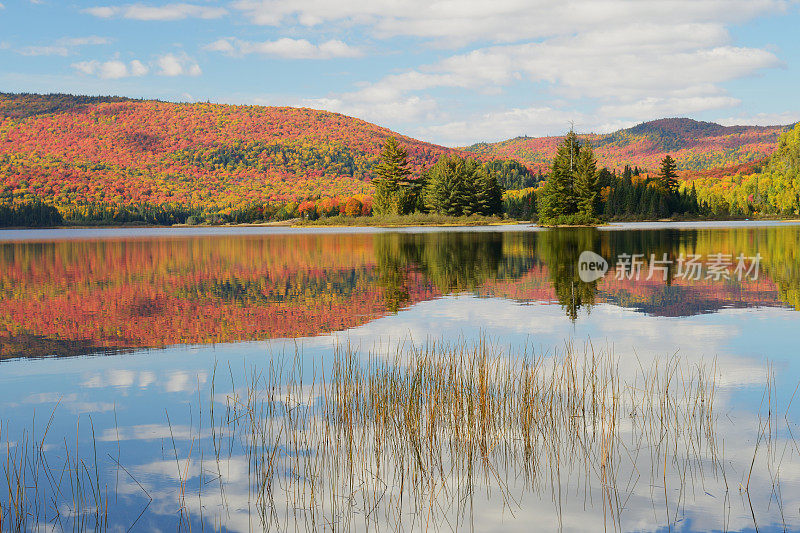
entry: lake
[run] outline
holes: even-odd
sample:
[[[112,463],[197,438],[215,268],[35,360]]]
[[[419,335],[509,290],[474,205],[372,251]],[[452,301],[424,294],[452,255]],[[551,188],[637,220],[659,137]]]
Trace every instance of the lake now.
[[[466,228],[181,228],[26,230],[0,231],[0,471],[0,530],[149,530],[207,528],[230,531],[337,530],[472,530],[657,531],[800,531],[800,353],[800,224],[783,222],[631,224],[552,230],[526,226]]]

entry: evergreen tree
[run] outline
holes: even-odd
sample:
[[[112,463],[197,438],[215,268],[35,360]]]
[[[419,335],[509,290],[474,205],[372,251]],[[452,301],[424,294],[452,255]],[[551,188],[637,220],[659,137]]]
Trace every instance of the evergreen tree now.
[[[451,216],[458,216],[471,213],[474,200],[473,189],[468,183],[468,177],[467,162],[459,157],[443,155],[431,169],[425,193],[426,204],[430,211]]]
[[[427,181],[424,193],[425,205],[429,211],[451,216],[478,214],[489,216],[501,214],[503,206],[502,191],[496,173],[474,159],[463,159],[454,155],[450,156],[445,155],[440,158],[427,174]]]
[[[690,195],[690,199],[689,210],[692,214],[698,215],[701,211],[700,206],[698,201],[698,197],[695,185],[693,182]]]
[[[576,196],[577,210],[577,214],[584,222],[588,223],[594,220],[597,212],[597,202],[599,195],[599,184],[596,161],[592,148],[589,144],[584,144],[581,148],[578,158],[574,182],[574,188]]]
[[[408,152],[404,147],[400,146],[395,137],[389,137],[385,144],[378,163],[374,168],[376,176],[372,182],[375,188],[375,192],[373,200],[373,208],[377,215],[392,214],[406,214],[412,199],[414,187],[411,187],[411,180],[407,179],[411,172],[408,167]]]
[[[679,185],[678,183],[676,170],[677,166],[675,160],[670,155],[666,155],[662,160],[660,173],[657,178],[658,185],[664,192],[671,196],[677,195]]]
[[[570,131],[558,148],[552,164],[551,173],[544,186],[540,198],[539,211],[541,220],[546,221],[552,219],[573,215],[577,212],[577,197],[575,191],[574,182],[578,159],[580,155],[581,147],[577,136],[574,131]]]
[[[502,213],[503,203],[503,195],[502,190],[499,184],[497,174],[483,167],[478,167],[473,175],[475,176],[475,194],[476,212],[482,215],[487,216],[498,215]]]
[[[630,166],[626,164],[623,171],[622,178],[622,179],[627,180],[631,180],[632,176],[632,170]]]

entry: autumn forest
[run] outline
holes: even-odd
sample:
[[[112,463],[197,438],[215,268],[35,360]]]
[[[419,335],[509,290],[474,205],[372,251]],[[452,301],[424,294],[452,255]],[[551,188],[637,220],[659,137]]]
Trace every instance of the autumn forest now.
[[[394,138],[405,154],[403,179],[421,192],[438,175],[443,188],[437,194],[432,184],[416,205],[400,211],[433,211],[451,215],[480,213],[520,220],[538,220],[545,186],[556,168],[558,148],[565,138],[518,138],[494,144],[482,143],[459,149],[444,147],[399,135],[373,124],[339,114],[309,109],[222,105],[206,103],[184,104],[123,98],[2,93],[0,97],[0,226],[25,226],[75,224],[218,224],[381,214],[373,209],[380,161],[388,139]],[[663,119],[606,135],[578,135],[579,143],[592,150],[597,188],[591,212],[600,220],[776,216],[795,216],[800,208],[800,133],[788,127],[727,127],[684,119]],[[445,201],[441,195],[453,188],[440,180],[447,164],[472,168],[461,195],[480,194],[483,207]],[[674,157],[679,200],[659,196],[658,178],[664,157]],[[440,194],[439,208],[424,199]]]

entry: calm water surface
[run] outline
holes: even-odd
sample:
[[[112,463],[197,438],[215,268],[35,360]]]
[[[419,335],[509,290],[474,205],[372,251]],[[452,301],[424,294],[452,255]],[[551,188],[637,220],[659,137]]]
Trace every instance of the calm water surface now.
[[[31,468],[23,482],[32,514],[24,528],[95,529],[94,492],[104,492],[109,529],[142,531],[206,527],[234,531],[287,530],[528,529],[535,523],[543,530],[800,530],[800,412],[798,336],[800,325],[800,225],[786,223],[624,224],[607,228],[543,231],[532,227],[372,230],[263,228],[199,229],[30,230],[0,232],[0,431],[6,455],[0,484],[1,530],[9,529],[17,488],[7,490],[34,449],[60,477]],[[675,382],[699,368],[713,381],[714,438],[656,454],[650,441],[634,440],[635,429],[619,428],[619,466],[612,481],[592,463],[581,466],[579,450],[567,447],[541,465],[548,474],[522,476],[520,462],[500,461],[476,478],[468,495],[452,488],[463,481],[453,469],[433,477],[402,479],[420,488],[421,501],[391,500],[409,489],[384,484],[369,503],[359,492],[373,472],[357,471],[348,495],[332,492],[314,497],[326,511],[310,519],[304,476],[282,462],[268,502],[253,487],[252,446],[231,425],[230,411],[283,364],[309,383],[331,375],[335,346],[350,346],[364,361],[439,342],[469,346],[485,341],[499,357],[515,360],[527,352],[558,360],[570,342],[578,353],[612,353],[623,382],[634,381],[657,362],[676,361]],[[606,260],[610,268],[603,278],[586,283],[578,274],[579,255],[588,249]],[[277,456],[290,455],[285,434],[272,434]],[[627,256],[641,260],[640,270],[616,271]],[[684,262],[693,257],[701,270],[690,271]],[[396,517],[383,510],[377,519],[374,509],[399,508]],[[227,438],[220,458],[219,434]]]

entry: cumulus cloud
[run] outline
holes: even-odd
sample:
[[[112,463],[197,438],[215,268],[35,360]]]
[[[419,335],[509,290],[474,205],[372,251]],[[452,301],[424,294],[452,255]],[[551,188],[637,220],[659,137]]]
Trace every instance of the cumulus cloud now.
[[[738,22],[765,13],[785,10],[791,0],[675,0],[668,2],[653,0],[603,0],[576,0],[569,2],[553,2],[549,0],[504,0],[493,2],[466,0],[455,5],[449,0],[410,0],[403,2],[392,0],[376,0],[369,2],[358,0],[343,0],[336,2],[321,0],[236,0],[232,7],[242,12],[252,23],[276,26],[295,20],[305,26],[315,26],[327,23],[359,24],[369,26],[378,37],[402,35],[446,40],[460,43],[489,40],[503,42],[536,39],[581,32],[600,27],[618,28],[620,21],[636,20],[644,24],[680,24],[688,22]]]
[[[535,86],[540,96],[552,100],[587,101],[595,103],[592,111],[579,113],[573,108],[540,104],[476,114],[467,118],[451,119],[417,128],[414,134],[433,135],[437,142],[460,145],[474,139],[499,140],[522,134],[543,135],[555,129],[563,130],[567,120],[579,118],[583,127],[599,132],[655,118],[688,114],[738,106],[741,100],[724,92],[722,83],[782,65],[780,59],[770,50],[732,46],[725,27],[709,23],[692,23],[664,28],[639,24],[621,28],[614,32],[598,29],[526,43],[487,46],[445,58],[436,63],[364,83],[355,91],[330,96],[321,102],[340,112],[348,112],[371,120],[392,117],[385,109],[416,98],[426,102],[426,108],[417,113],[398,114],[393,126],[418,120],[421,115],[445,117],[446,113],[430,114],[431,109],[439,105],[428,96],[434,89],[490,93],[520,85]]]
[[[128,63],[116,59],[103,62],[94,60],[73,63],[72,67],[83,74],[97,76],[103,79],[117,79],[143,76],[149,72],[149,68],[138,60],[133,60]]]
[[[161,56],[155,61],[160,75],[173,77],[185,75],[192,76],[198,76],[202,74],[202,70],[196,62],[186,55],[178,55],[169,53]]]
[[[761,69],[780,66],[781,62],[772,52],[760,49],[719,46],[687,50],[684,43],[648,43],[647,38],[622,40],[604,45],[596,35],[588,34],[578,37],[560,38],[543,42],[489,47],[450,57],[426,69],[388,78],[391,82],[398,81],[410,91],[417,85],[425,89],[433,87],[478,87],[488,85],[505,85],[524,78],[536,83],[541,82],[557,85],[560,96],[622,99],[685,91],[717,91],[716,84],[752,74]]]
[[[73,63],[72,67],[79,72],[86,75],[97,76],[104,79],[118,79],[132,77],[141,77],[153,72],[163,76],[198,76],[202,74],[202,69],[192,58],[185,54],[176,54],[168,53],[157,57],[152,62],[146,63],[138,59],[126,62],[119,59],[104,61],[91,60]]]
[[[119,17],[129,19],[147,21],[170,21],[190,18],[211,19],[221,18],[228,13],[225,8],[184,3],[175,3],[158,6],[152,6],[139,3],[120,6],[97,6],[84,9],[85,13],[101,18]]]
[[[235,39],[220,39],[204,47],[206,50],[222,52],[232,55],[238,55],[259,54],[288,59],[323,59],[360,57],[363,53],[358,49],[350,46],[339,40],[331,40],[318,44],[314,44],[304,39],[282,38],[274,41],[252,42]]]

